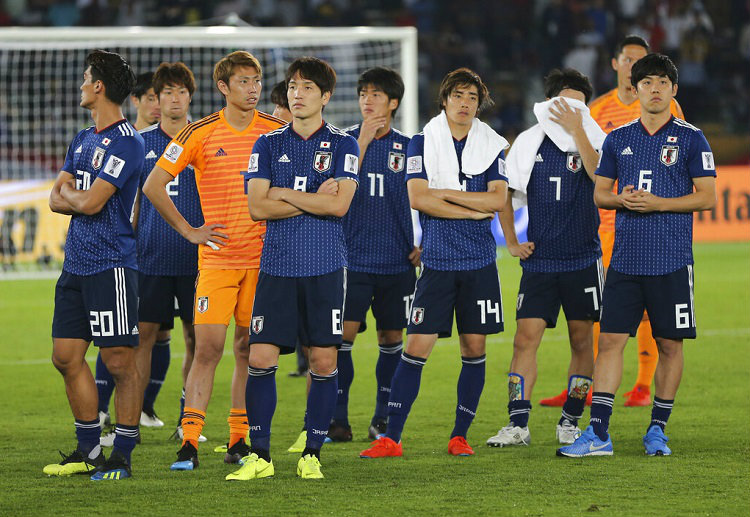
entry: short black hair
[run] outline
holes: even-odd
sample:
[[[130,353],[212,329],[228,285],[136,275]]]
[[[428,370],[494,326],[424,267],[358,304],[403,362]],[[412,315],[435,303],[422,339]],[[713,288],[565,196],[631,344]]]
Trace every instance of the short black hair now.
[[[657,53],[652,53],[647,55],[635,62],[631,70],[631,83],[633,87],[637,87],[637,83],[647,76],[651,76],[668,77],[674,86],[678,83],[678,72],[677,68],[668,56]]]
[[[357,93],[360,94],[363,89],[369,86],[375,87],[381,90],[385,93],[389,100],[396,99],[398,103],[397,107],[391,112],[394,116],[401,104],[405,89],[403,81],[400,75],[395,71],[389,68],[383,67],[374,67],[367,70],[360,75],[357,86]]]
[[[593,88],[588,77],[575,69],[569,68],[561,69],[553,69],[544,79],[544,88],[546,98],[552,98],[558,96],[561,91],[565,89],[570,89],[578,91],[584,94],[586,105],[592,97],[593,92]]]
[[[270,94],[270,99],[273,104],[277,106],[280,106],[288,110],[289,108],[287,93],[287,82],[283,80],[275,84]]]
[[[94,50],[87,55],[85,59],[85,66],[91,68],[91,72],[92,82],[97,81],[101,81],[105,87],[105,97],[112,102],[121,105],[128,96],[135,84],[135,76],[131,67],[120,55],[102,50]]]
[[[151,85],[153,86],[155,94],[159,96],[162,90],[169,86],[178,87],[182,86],[188,90],[190,96],[193,95],[196,89],[196,84],[194,76],[191,70],[182,62],[179,61],[174,63],[162,62],[152,76],[152,80]],[[134,90],[138,90],[138,81]],[[148,91],[149,86],[147,86],[144,92]]]
[[[131,94],[139,99],[146,94],[149,89],[153,87],[153,82],[154,72],[144,72],[136,76],[135,84],[132,90]]]
[[[615,57],[619,56],[625,46],[632,45],[637,45],[642,47],[648,52],[650,51],[650,47],[648,43],[645,39],[640,36],[633,34],[631,34],[624,37],[618,44],[616,48],[614,53]]]
[[[315,57],[305,56],[296,59],[291,63],[286,72],[285,81],[288,85],[289,80],[296,74],[299,74],[301,78],[314,82],[319,88],[322,94],[329,92],[333,94],[336,83],[336,72],[328,62]]]
[[[444,109],[448,98],[453,92],[457,88],[464,85],[472,85],[476,86],[478,94],[478,104],[477,115],[484,109],[493,106],[494,102],[491,98],[487,87],[478,74],[469,68],[464,67],[449,72],[443,79],[439,87],[438,102],[440,109]]]

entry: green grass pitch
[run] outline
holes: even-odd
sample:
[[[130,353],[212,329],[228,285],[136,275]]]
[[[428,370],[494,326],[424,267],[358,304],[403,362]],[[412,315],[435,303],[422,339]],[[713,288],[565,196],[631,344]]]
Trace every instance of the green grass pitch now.
[[[532,516],[749,515],[750,501],[750,244],[696,244],[696,308],[698,339],[687,343],[685,373],[668,429],[673,456],[664,458],[646,458],[641,445],[651,408],[624,408],[621,394],[633,385],[636,368],[636,347],[633,339],[626,350],[625,372],[612,419],[614,457],[579,460],[555,458],[554,428],[560,410],[538,406],[538,399],[558,393],[564,385],[569,354],[564,323],[546,334],[539,353],[539,379],[532,397],[534,404],[530,422],[533,444],[528,448],[490,449],[483,442],[507,422],[507,374],[515,325],[513,311],[521,267],[503,251],[499,266],[503,285],[506,331],[488,339],[487,379],[478,414],[467,438],[477,454],[467,459],[448,456],[447,443],[454,419],[456,382],[460,367],[457,336],[439,341],[424,370],[420,394],[405,428],[403,459],[360,460],[357,453],[368,445],[366,436],[375,396],[374,366],[377,350],[372,330],[358,337],[354,348],[355,374],[350,405],[354,442],[324,446],[322,458],[326,479],[319,482],[301,481],[295,475],[297,455],[284,452],[299,432],[304,409],[305,381],[285,375],[294,368],[294,357],[283,357],[278,374],[278,403],[271,446],[277,475],[272,479],[240,484],[225,483],[224,475],[232,470],[212,448],[227,439],[228,390],[232,357],[227,354],[220,365],[204,433],[210,440],[200,447],[201,467],[193,472],[170,472],[178,444],[167,440],[177,419],[183,342],[178,332],[173,337],[173,362],[155,408],[168,427],[142,430],[143,444],[134,450],[134,477],[126,481],[93,483],[85,477],[48,478],[41,473],[43,465],[59,460],[57,451],[70,452],[74,446],[73,424],[61,377],[50,362],[54,280],[0,281],[0,381],[7,419],[0,428],[0,515],[364,515],[487,515]],[[94,347],[88,353],[93,368]]]

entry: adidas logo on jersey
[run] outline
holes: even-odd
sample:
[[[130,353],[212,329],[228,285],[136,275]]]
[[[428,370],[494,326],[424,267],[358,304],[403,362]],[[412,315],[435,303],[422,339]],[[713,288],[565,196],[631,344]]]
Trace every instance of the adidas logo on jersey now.
[[[139,335],[139,330],[137,325],[135,325],[131,331],[131,335]]]
[[[152,150],[151,149],[145,157],[147,159],[152,159],[157,158],[157,157],[156,153]]]
[[[291,161],[286,154],[283,154],[278,160],[278,162],[284,163],[288,163]]]
[[[621,155],[633,155],[633,153],[629,146],[628,145],[621,153]]]
[[[79,153],[83,152],[82,151],[82,145],[79,145],[74,152],[74,154]]]
[[[539,153],[537,153],[535,160],[535,162],[542,162],[544,161],[542,155]]]
[[[227,156],[227,153],[222,149],[224,148],[219,148],[215,154],[216,157],[223,156]]]

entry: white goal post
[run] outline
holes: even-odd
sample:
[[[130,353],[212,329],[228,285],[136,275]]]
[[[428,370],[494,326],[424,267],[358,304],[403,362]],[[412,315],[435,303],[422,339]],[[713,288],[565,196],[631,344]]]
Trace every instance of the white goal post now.
[[[213,27],[192,27],[18,28],[0,29],[0,180],[48,179],[56,175],[63,162],[67,146],[77,131],[91,124],[89,114],[78,106],[84,59],[89,50],[100,48],[120,53],[133,67],[136,73],[154,70],[161,61],[184,61],[195,73],[197,88],[191,109],[191,117],[196,120],[221,108],[224,101],[211,80],[213,65],[220,57],[233,50],[248,50],[258,57],[264,69],[264,88],[259,108],[269,112],[273,109],[269,97],[272,86],[283,77],[288,64],[298,56],[312,55],[330,62],[338,74],[336,92],[324,115],[329,122],[344,128],[360,120],[356,89],[358,75],[371,66],[387,66],[400,72],[405,82],[405,94],[395,125],[409,135],[418,131],[417,72],[417,34],[415,28],[376,28],[364,27],[342,28],[269,28],[217,26]],[[126,116],[135,116],[127,100],[125,106]]]

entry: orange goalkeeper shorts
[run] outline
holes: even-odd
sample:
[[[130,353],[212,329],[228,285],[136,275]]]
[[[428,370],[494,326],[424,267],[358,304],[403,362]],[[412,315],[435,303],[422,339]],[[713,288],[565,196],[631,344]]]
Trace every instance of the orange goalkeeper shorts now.
[[[229,324],[233,314],[237,326],[249,327],[256,288],[258,279],[259,269],[208,269],[200,270],[197,279],[194,312],[194,324]]]

